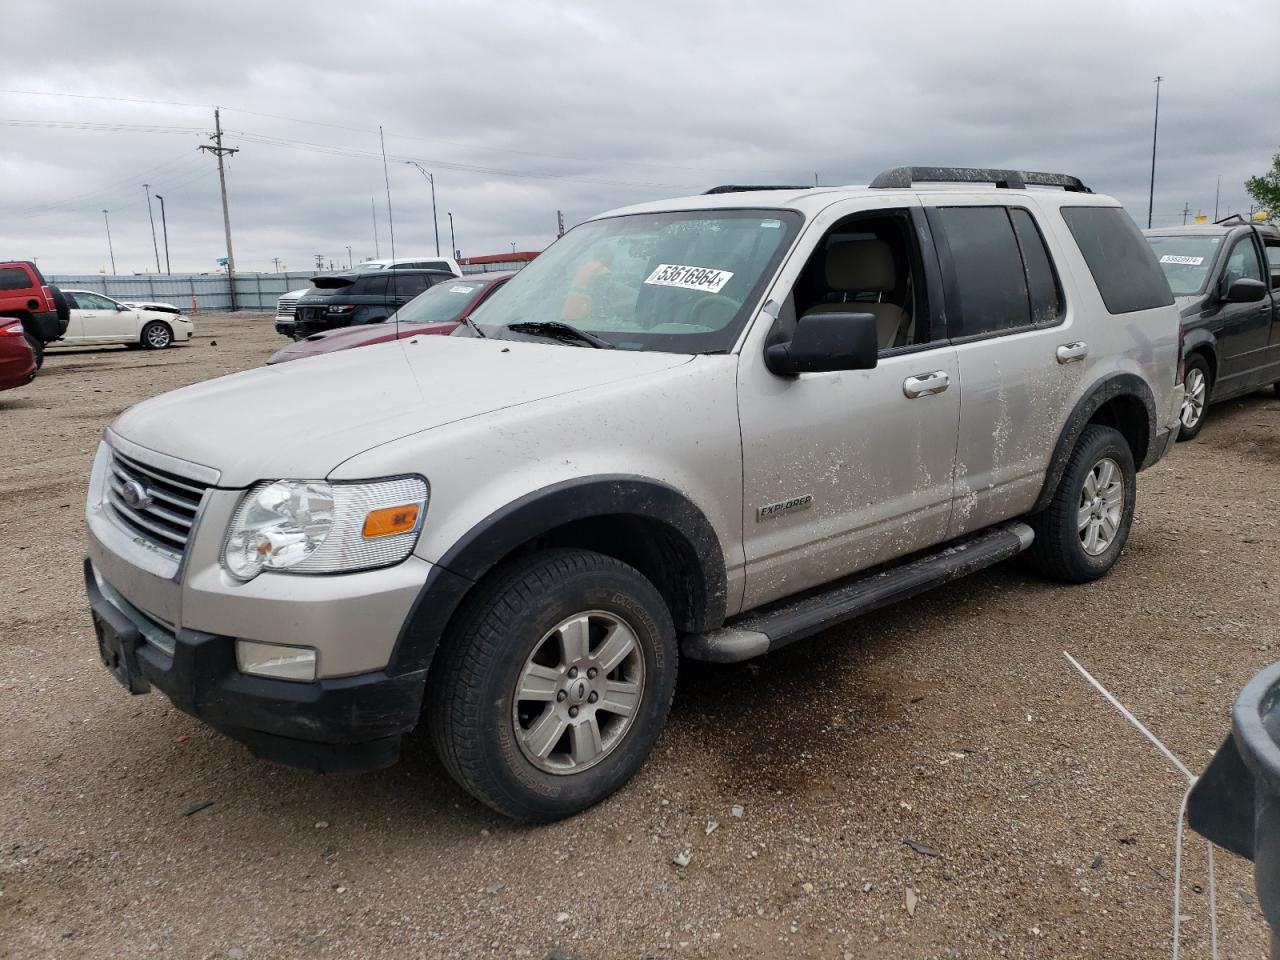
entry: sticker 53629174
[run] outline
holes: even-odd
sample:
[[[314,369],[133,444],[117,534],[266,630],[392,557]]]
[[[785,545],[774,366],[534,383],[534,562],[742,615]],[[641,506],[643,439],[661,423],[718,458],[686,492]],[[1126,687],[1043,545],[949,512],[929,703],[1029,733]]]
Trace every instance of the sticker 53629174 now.
[[[651,285],[662,285],[718,293],[733,276],[733,272],[695,266],[660,264],[644,282]]]
[[[1201,256],[1163,255],[1160,259],[1161,263],[1192,265],[1198,266],[1202,264],[1205,258]]]

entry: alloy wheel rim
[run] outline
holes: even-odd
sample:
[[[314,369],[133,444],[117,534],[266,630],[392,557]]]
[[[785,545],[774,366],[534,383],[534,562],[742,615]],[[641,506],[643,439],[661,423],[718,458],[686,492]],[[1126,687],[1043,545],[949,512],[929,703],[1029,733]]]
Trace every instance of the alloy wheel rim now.
[[[152,346],[157,348],[166,346],[169,338],[167,333],[162,327],[153,327],[148,333],[148,343]]]
[[[1184,396],[1181,409],[1180,419],[1183,426],[1189,428],[1194,427],[1202,417],[1204,408],[1207,390],[1206,378],[1200,369],[1193,369],[1187,372],[1184,385]]]
[[[617,614],[594,609],[567,617],[538,640],[519,674],[513,694],[512,719],[516,741],[527,760],[543,772],[560,775],[579,773],[602,761],[622,742],[631,728],[643,697],[645,676],[644,658],[636,631]]]
[[[1098,461],[1087,475],[1082,489],[1078,513],[1078,531],[1084,551],[1091,556],[1097,556],[1106,552],[1113,544],[1119,531],[1123,514],[1125,493],[1123,472],[1116,461],[1108,457]]]

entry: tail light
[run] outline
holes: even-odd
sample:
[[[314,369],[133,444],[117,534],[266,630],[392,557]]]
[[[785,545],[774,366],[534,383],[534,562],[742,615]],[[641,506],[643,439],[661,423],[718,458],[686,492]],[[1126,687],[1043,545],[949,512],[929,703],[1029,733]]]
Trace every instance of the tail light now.
[[[354,311],[355,305],[348,304],[346,305],[332,305],[327,308],[327,312],[331,314],[346,314]]]
[[[0,335],[11,335],[20,336],[24,334],[24,329],[21,323],[14,323],[0,328]]]
[[[51,288],[46,285],[41,287],[41,291],[44,298],[47,310],[52,310],[56,309],[56,305]]]

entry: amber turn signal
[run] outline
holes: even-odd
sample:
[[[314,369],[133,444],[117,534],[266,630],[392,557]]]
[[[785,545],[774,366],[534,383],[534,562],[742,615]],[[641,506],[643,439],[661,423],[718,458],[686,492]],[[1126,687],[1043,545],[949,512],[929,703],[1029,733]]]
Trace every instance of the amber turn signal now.
[[[410,504],[374,510],[368,513],[364,522],[362,531],[364,538],[375,538],[411,532],[416,528],[421,509],[419,504]]]

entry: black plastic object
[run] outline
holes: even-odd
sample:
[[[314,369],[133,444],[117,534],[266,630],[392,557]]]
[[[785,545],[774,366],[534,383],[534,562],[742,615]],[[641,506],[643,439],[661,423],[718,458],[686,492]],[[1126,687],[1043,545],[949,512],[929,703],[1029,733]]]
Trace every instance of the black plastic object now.
[[[910,189],[916,182],[975,183],[994,183],[998,188],[1015,189],[1025,189],[1026,185],[1062,187],[1066,192],[1093,193],[1079,178],[1065,174],[986,168],[905,166],[887,169],[876,176],[869,186],[874,189]]]
[[[1191,828],[1214,843],[1254,862],[1257,895],[1272,931],[1272,958],[1280,957],[1276,933],[1280,928],[1280,662],[1261,671],[1242,689],[1233,706],[1233,730],[1193,788],[1188,803],[1188,817]]]
[[[737,185],[729,184],[714,187],[704,192],[704,195],[712,195],[745,192],[789,190],[808,190],[814,188],[807,185]]]
[[[770,345],[765,352],[765,364],[772,373],[782,376],[795,376],[801,373],[872,369],[876,367],[878,360],[877,320],[873,313],[818,313],[800,317],[791,341]]]

